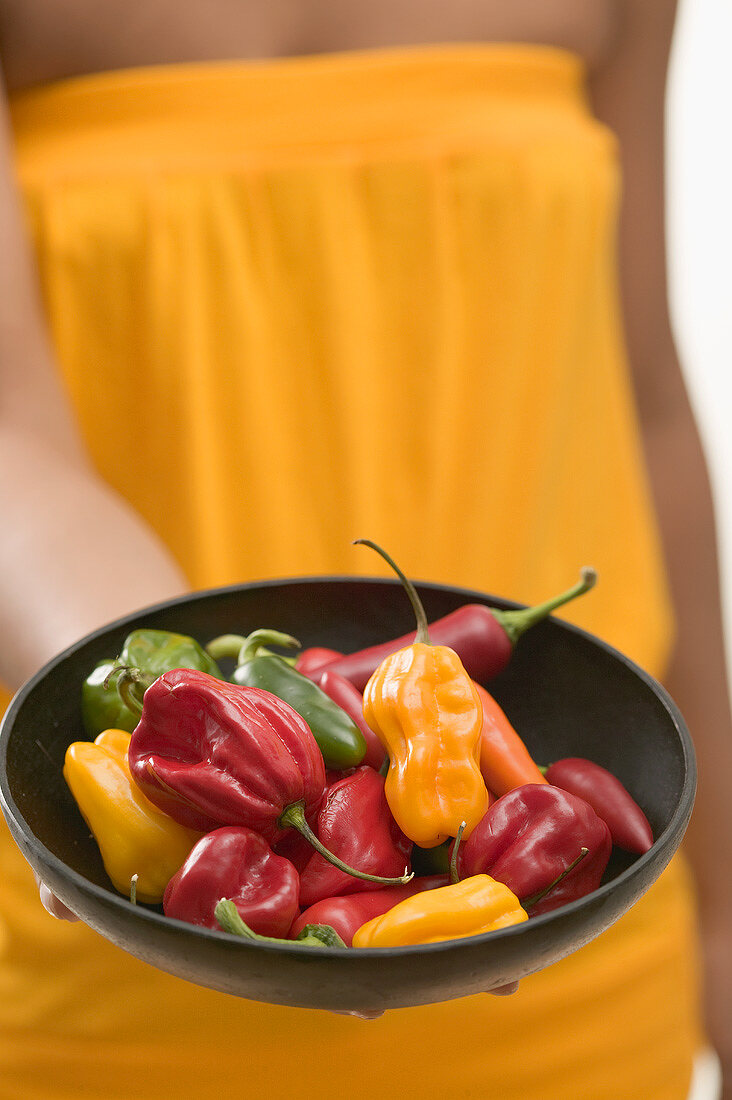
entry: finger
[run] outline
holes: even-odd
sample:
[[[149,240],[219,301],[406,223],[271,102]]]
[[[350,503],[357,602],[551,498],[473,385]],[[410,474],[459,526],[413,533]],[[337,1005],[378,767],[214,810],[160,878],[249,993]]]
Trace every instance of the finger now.
[[[372,1011],[367,1010],[363,1012],[357,1011],[342,1011],[334,1010],[334,1014],[355,1017],[364,1020],[374,1020],[384,1015],[383,1011],[376,1010]]]
[[[75,922],[79,920],[78,916],[53,894],[46,884],[41,881],[37,874],[33,873],[39,889],[40,901],[48,913],[57,919]]]

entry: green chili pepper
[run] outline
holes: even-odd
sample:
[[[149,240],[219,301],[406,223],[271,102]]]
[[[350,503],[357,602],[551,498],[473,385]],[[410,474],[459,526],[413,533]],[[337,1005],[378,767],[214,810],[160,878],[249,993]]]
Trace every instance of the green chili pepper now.
[[[288,635],[268,630],[257,630],[248,637],[225,635],[215,639],[207,646],[208,653],[215,658],[234,657],[238,662],[231,678],[235,683],[268,691],[287,702],[308,724],[329,768],[343,769],[359,765],[367,751],[363,735],[351,718],[314,683],[296,670],[284,659],[264,648],[269,645],[299,648],[299,643]]]
[[[115,679],[109,675],[120,665],[135,667],[147,675],[151,681],[166,672],[176,668],[197,669],[223,680],[223,675],[214,659],[193,638],[173,632],[143,628],[131,632],[124,641],[118,660],[106,659],[98,663],[82,685],[82,717],[85,730],[91,739],[107,729],[116,728],[132,732],[140,719],[125,703],[118,693]]]
[[[118,664],[114,659],[105,659],[98,663],[82,685],[82,700],[81,705],[83,726],[91,740],[107,729],[120,729],[131,733],[137,725],[138,719],[126,705],[118,694],[115,683],[111,680],[105,688],[105,681]]]

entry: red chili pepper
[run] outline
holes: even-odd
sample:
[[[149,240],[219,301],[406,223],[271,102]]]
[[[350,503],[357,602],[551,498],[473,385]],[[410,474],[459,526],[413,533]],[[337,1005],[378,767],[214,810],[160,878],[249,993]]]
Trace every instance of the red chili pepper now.
[[[325,788],[323,756],[307,724],[289,704],[264,690],[228,683],[196,670],[178,669],[161,675],[145,692],[140,720],[131,738],[128,759],[133,778],[151,801],[179,823],[207,832],[227,824],[249,827],[272,843],[293,827],[306,836],[315,849],[346,873],[391,886],[406,880],[376,878],[349,866],[327,851],[312,831],[307,820],[319,807]],[[133,673],[121,673],[118,684]]]
[[[348,679],[331,669],[326,669],[321,673],[312,676],[323,692],[345,711],[363,733],[367,748],[362,763],[378,771],[384,763],[386,756],[383,746],[363,717],[363,695]]]
[[[327,789],[315,826],[318,837],[325,846],[345,861],[373,874],[383,876],[398,876],[408,866],[412,844],[399,828],[391,814],[384,791],[385,779],[370,767],[359,767],[350,775],[338,780]],[[371,889],[371,884],[343,873],[314,852],[300,875],[300,905],[307,907],[324,898]]]
[[[481,874],[488,874],[509,887],[523,903],[546,890],[577,858],[584,847],[588,852],[570,872],[531,907],[531,916],[552,910],[597,888],[607,865],[612,846],[610,831],[605,823],[583,799],[548,784],[539,785],[529,784],[510,791],[494,803],[458,850],[456,864],[460,878]]]
[[[214,929],[221,927],[213,912],[221,897],[233,900],[242,919],[259,935],[278,937],[286,936],[299,911],[299,877],[295,868],[287,859],[273,853],[265,840],[251,829],[240,827],[226,827],[210,832],[196,844],[183,865],[168,883],[163,900],[163,908],[166,916]]]
[[[473,680],[481,682],[491,679],[506,667],[518,638],[528,629],[556,609],[592,588],[597,580],[595,570],[587,568],[582,570],[580,582],[558,596],[534,607],[511,610],[502,610],[479,604],[466,604],[429,625],[429,634],[433,644],[447,646],[457,652],[466,670]],[[333,660],[321,668],[339,673],[362,691],[375,670],[386,657],[414,643],[417,632],[411,632],[391,641],[367,648]]]
[[[294,940],[307,924],[326,924],[334,928],[347,946],[351,947],[353,935],[367,921],[386,912],[401,901],[417,893],[447,885],[449,881],[448,875],[435,875],[414,879],[406,885],[329,898],[316,902],[295,919],[289,933],[289,938]]]
[[[629,852],[641,854],[649,850],[653,844],[653,835],[651,827],[643,811],[620,781],[610,772],[594,762],[580,758],[566,758],[555,762],[546,769],[545,775],[548,782],[557,787],[583,798],[608,825],[614,844]]]
[[[295,669],[302,674],[317,681],[315,674],[328,664],[344,656],[340,651],[324,647],[311,647],[303,650],[298,654],[295,664]]]

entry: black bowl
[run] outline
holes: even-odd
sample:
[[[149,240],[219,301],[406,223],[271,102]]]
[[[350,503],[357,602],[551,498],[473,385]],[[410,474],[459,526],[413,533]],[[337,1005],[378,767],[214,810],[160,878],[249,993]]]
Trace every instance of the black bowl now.
[[[553,618],[535,627],[520,640],[508,668],[489,686],[540,763],[575,755],[590,758],[614,772],[644,809],[657,839],[651,850],[639,858],[614,856],[602,886],[589,896],[505,930],[431,945],[391,949],[354,950],[254,943],[164,917],[158,909],[133,905],[111,887],[95,844],[63,780],[62,765],[67,744],[85,737],[80,721],[80,684],[98,660],[117,654],[128,631],[142,625],[192,634],[204,643],[215,635],[267,626],[294,634],[303,643],[350,651],[396,636],[414,628],[410,607],[397,581],[338,577],[271,581],[209,591],[157,605],[96,631],[54,659],[19,691],[7,712],[0,733],[0,796],[10,829],[23,854],[61,900],[104,937],[144,961],[194,983],[253,1000],[285,1005],[336,1010],[379,1010],[449,1000],[513,981],[555,962],[590,941],[628,910],[661,873],[679,844],[692,811],[696,774],[693,745],[677,708],[661,686],[622,655],[586,633]],[[510,608],[516,605],[464,589],[422,583],[418,587],[431,620],[469,601]]]

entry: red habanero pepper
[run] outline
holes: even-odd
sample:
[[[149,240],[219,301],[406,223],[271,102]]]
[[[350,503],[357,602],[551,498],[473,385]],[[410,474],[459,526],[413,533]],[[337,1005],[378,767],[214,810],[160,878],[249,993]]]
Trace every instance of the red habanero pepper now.
[[[306,837],[294,830],[290,831],[273,844],[273,851],[291,862],[299,873],[305,868],[313,852],[312,847]],[[313,819],[308,822],[312,828],[318,815],[314,815]]]
[[[612,844],[609,828],[584,800],[549,784],[530,784],[512,790],[494,802],[457,852],[456,865],[460,879],[484,873],[503,883],[520,899],[529,899],[542,893],[562,875],[586,847],[587,855],[531,907],[531,916],[549,911],[589,893],[599,886],[611,852]]]
[[[539,605],[522,609],[502,610],[481,604],[467,604],[428,625],[432,644],[450,647],[457,653],[470,677],[475,681],[483,682],[492,678],[504,669],[508,663],[515,644],[525,631],[563,605],[592,588],[596,581],[596,573],[591,567],[581,570],[581,580],[565,592]],[[338,658],[321,667],[321,671],[327,670],[338,672],[362,691],[375,670],[386,657],[414,643],[417,632],[411,632],[391,641],[370,647]]]
[[[383,746],[373,731],[363,717],[363,694],[348,680],[333,670],[327,669],[325,671],[317,673],[313,677],[323,692],[327,695],[351,717],[361,731],[366,742],[366,752],[362,763],[378,771],[384,763],[386,756]]]
[[[207,832],[229,824],[251,828],[272,844],[292,827],[305,835],[316,850],[346,873],[392,886],[407,880],[375,877],[354,869],[325,849],[306,820],[317,811],[326,788],[323,756],[305,720],[288,704],[265,690],[225,682],[198,670],[178,669],[164,673],[145,690],[139,723],[131,736],[128,758],[133,779],[152,802],[179,823]],[[135,679],[134,671],[121,671],[117,685],[129,706],[135,696],[126,690]]]
[[[653,844],[653,834],[648,820],[640,807],[620,781],[610,772],[594,762],[580,758],[565,758],[550,765],[545,771],[546,780],[553,785],[583,798],[608,825],[614,844],[629,852],[641,854],[649,850]]]
[[[166,916],[218,930],[220,926],[213,912],[221,897],[233,900],[242,919],[260,936],[285,937],[299,911],[299,877],[295,868],[287,859],[273,853],[266,841],[251,829],[240,827],[225,827],[211,832],[199,840],[180,869],[169,882],[163,898],[163,908]]]
[[[300,874],[313,854],[313,849],[308,839],[298,832],[290,830],[285,836],[280,839],[273,845],[273,849],[278,855],[282,855],[293,863]],[[355,768],[338,771],[331,769],[325,769],[325,782],[326,792],[336,782],[353,773]],[[315,826],[317,819],[317,813],[307,820],[311,827]]]
[[[340,659],[343,655],[340,651],[324,647],[312,647],[302,650],[298,655],[295,662],[295,670],[317,682],[317,673],[327,665],[336,660]]]
[[[351,947],[353,936],[359,927],[374,917],[381,915],[406,898],[418,893],[448,885],[449,879],[448,875],[434,875],[414,879],[406,885],[323,899],[311,906],[295,919],[289,933],[289,938],[294,940],[307,924],[326,924],[334,928],[347,946]]]
[[[483,722],[480,744],[480,769],[488,789],[498,797],[519,786],[531,783],[546,783],[544,776],[530,755],[524,743],[495,699],[479,684],[475,684],[483,709]]]
[[[409,863],[413,843],[401,832],[393,818],[384,792],[385,779],[372,768],[361,766],[350,775],[335,781],[327,790],[317,818],[315,829],[320,840],[327,848],[349,864],[353,863],[372,874],[386,876],[400,874]],[[300,906],[307,907],[324,898],[371,889],[371,884],[343,873],[314,852],[300,875]]]

